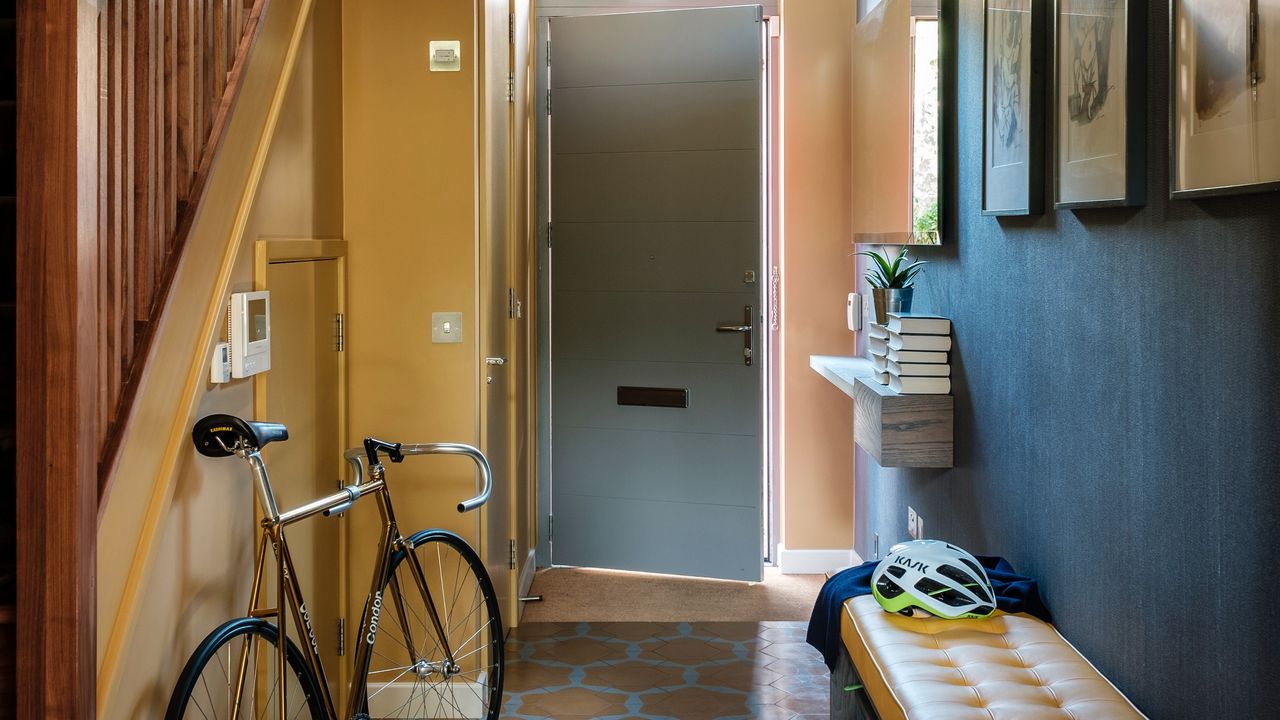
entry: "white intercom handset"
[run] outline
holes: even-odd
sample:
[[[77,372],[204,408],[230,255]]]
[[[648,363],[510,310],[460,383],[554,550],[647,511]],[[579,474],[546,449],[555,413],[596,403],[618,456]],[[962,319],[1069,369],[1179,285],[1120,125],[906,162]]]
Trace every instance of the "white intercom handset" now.
[[[271,366],[271,352],[270,302],[269,291],[232,293],[230,300],[228,316],[231,363],[231,377],[244,378],[269,370]]]

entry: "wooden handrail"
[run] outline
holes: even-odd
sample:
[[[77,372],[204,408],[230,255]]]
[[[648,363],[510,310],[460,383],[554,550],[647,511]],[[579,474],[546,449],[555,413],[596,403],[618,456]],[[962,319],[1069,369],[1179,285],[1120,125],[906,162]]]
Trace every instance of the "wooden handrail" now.
[[[100,21],[100,77],[103,89],[99,122],[101,135],[99,326],[102,351],[99,367],[100,384],[99,493],[105,487],[163,307],[238,94],[245,65],[269,0],[108,0]]]

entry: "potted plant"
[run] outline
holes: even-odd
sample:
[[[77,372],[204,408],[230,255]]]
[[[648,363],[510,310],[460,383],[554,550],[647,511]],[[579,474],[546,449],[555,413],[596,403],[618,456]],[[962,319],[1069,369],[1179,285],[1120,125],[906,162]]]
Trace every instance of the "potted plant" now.
[[[887,314],[891,312],[911,312],[913,291],[912,280],[927,261],[911,262],[907,256],[908,249],[904,246],[891,262],[887,253],[883,254],[872,251],[863,251],[856,253],[871,258],[874,264],[864,276],[872,288],[873,305],[875,313],[875,321],[882,325],[887,324]]]

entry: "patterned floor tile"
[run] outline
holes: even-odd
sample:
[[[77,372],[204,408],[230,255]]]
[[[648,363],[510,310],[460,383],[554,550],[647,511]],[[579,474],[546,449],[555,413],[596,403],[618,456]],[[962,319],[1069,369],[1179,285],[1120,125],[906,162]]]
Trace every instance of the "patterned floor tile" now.
[[[722,719],[791,720],[805,714],[824,716],[828,711],[826,670],[817,652],[803,643],[804,622],[757,623],[531,623],[516,629],[508,643],[503,716],[519,720],[595,718],[602,720],[703,720]]]

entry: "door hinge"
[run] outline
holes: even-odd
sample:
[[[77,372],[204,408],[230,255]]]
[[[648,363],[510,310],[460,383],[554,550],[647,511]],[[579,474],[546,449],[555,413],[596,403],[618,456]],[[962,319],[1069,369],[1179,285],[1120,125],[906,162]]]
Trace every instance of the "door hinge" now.
[[[554,531],[553,516],[549,514],[548,517],[548,540],[553,539]]]
[[[515,97],[515,83],[514,72],[509,72],[507,78],[507,99],[509,103],[514,103]]]
[[[553,227],[551,222],[547,222],[547,247],[551,248],[553,244]]]
[[[337,618],[337,656],[345,656],[345,618]]]
[[[337,313],[334,320],[335,340],[334,344],[336,352],[343,352],[345,345],[345,319],[343,313]]]
[[[509,43],[514,43],[515,33],[515,21],[514,14],[509,14],[508,18],[509,22],[508,24],[509,34],[508,32]]]
[[[551,62],[552,54],[552,43],[549,38],[546,42],[546,47],[547,67],[551,67],[552,61]]]
[[[547,115],[550,116],[552,115],[552,93],[550,89],[548,89],[547,94]]]
[[[513,539],[509,539],[509,569],[516,569],[517,565],[517,556],[516,541]]]
[[[516,305],[517,305],[515,292],[515,288],[509,288],[508,293],[508,315],[509,319],[515,319],[517,316]]]

